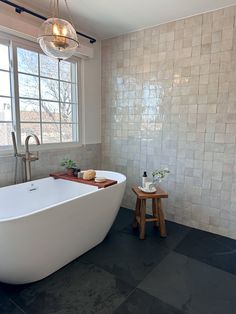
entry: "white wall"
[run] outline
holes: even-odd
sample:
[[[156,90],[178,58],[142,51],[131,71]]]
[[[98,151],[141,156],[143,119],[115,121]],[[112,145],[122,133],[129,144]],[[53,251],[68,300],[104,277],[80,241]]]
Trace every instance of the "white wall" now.
[[[94,50],[94,58],[87,59],[83,59],[81,63],[83,82],[83,105],[84,137],[84,141],[88,144],[101,143],[101,43],[97,42],[93,44]]]

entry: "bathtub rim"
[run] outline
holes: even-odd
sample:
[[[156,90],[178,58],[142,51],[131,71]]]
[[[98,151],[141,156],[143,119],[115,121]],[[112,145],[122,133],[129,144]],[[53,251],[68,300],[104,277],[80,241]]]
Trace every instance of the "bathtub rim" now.
[[[117,182],[116,184],[109,186],[105,188],[98,188],[93,191],[90,191],[81,195],[66,199],[66,200],[56,203],[53,204],[35,211],[18,216],[7,218],[0,219],[0,224],[2,223],[6,223],[8,222],[26,218],[26,217],[41,213],[47,210],[52,210],[55,206],[59,206],[64,204],[70,201],[75,201],[73,200],[79,199],[88,195],[99,192],[99,191],[108,190],[113,187],[117,186],[126,182],[126,176],[123,174],[118,172],[103,170],[96,170],[96,172],[100,172],[107,173],[117,174],[121,176],[122,180]],[[22,185],[27,184],[32,182],[33,183],[44,179],[61,180],[67,181],[69,180],[61,179],[56,179],[49,176],[42,178],[38,179],[27,182],[21,183],[19,184]],[[75,184],[86,184],[84,183],[69,181],[70,183]],[[17,186],[17,183],[16,185],[12,185],[1,188],[7,188],[13,186]]]

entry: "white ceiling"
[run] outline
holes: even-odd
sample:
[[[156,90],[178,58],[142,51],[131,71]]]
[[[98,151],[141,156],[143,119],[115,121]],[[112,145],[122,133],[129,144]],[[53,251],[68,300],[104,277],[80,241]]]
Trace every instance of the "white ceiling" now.
[[[101,39],[112,37],[139,29],[160,24],[193,15],[231,5],[236,4],[236,0],[68,0],[69,7],[73,17],[73,21],[78,31],[81,30],[85,31]],[[42,13],[49,12],[49,6],[50,0],[18,0],[22,5],[26,5]],[[64,0],[59,0],[62,4]],[[69,18],[65,14],[64,18]]]

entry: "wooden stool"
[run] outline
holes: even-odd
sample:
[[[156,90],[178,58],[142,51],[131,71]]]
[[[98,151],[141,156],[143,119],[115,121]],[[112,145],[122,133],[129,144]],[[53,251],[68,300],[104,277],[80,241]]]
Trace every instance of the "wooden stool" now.
[[[138,187],[133,187],[132,189],[135,194],[136,194],[137,198],[133,224],[133,228],[137,228],[139,225],[140,233],[140,239],[144,239],[145,237],[145,226],[146,222],[154,222],[154,227],[159,227],[160,235],[162,237],[166,237],[166,229],[164,216],[162,208],[161,199],[164,198],[168,198],[168,194],[164,191],[158,187],[156,192],[154,193],[145,193],[141,191]],[[146,218],[146,200],[148,199],[152,199],[152,206],[153,218]]]

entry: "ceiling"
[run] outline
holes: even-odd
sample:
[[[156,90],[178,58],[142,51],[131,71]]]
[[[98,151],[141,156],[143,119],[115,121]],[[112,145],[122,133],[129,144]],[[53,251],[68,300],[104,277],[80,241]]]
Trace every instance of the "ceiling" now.
[[[121,34],[130,32],[138,29],[145,28],[193,15],[235,4],[236,4],[236,0],[68,0],[67,2],[72,13],[73,21],[78,31],[79,30],[86,31],[88,34],[93,35],[100,39],[110,38]],[[17,0],[22,5],[26,5],[32,9],[38,10],[37,12],[49,15],[49,6],[50,0]],[[63,18],[68,18],[68,15],[64,15]],[[65,6],[62,6],[62,11],[64,11]],[[63,4],[65,0],[59,0]]]

